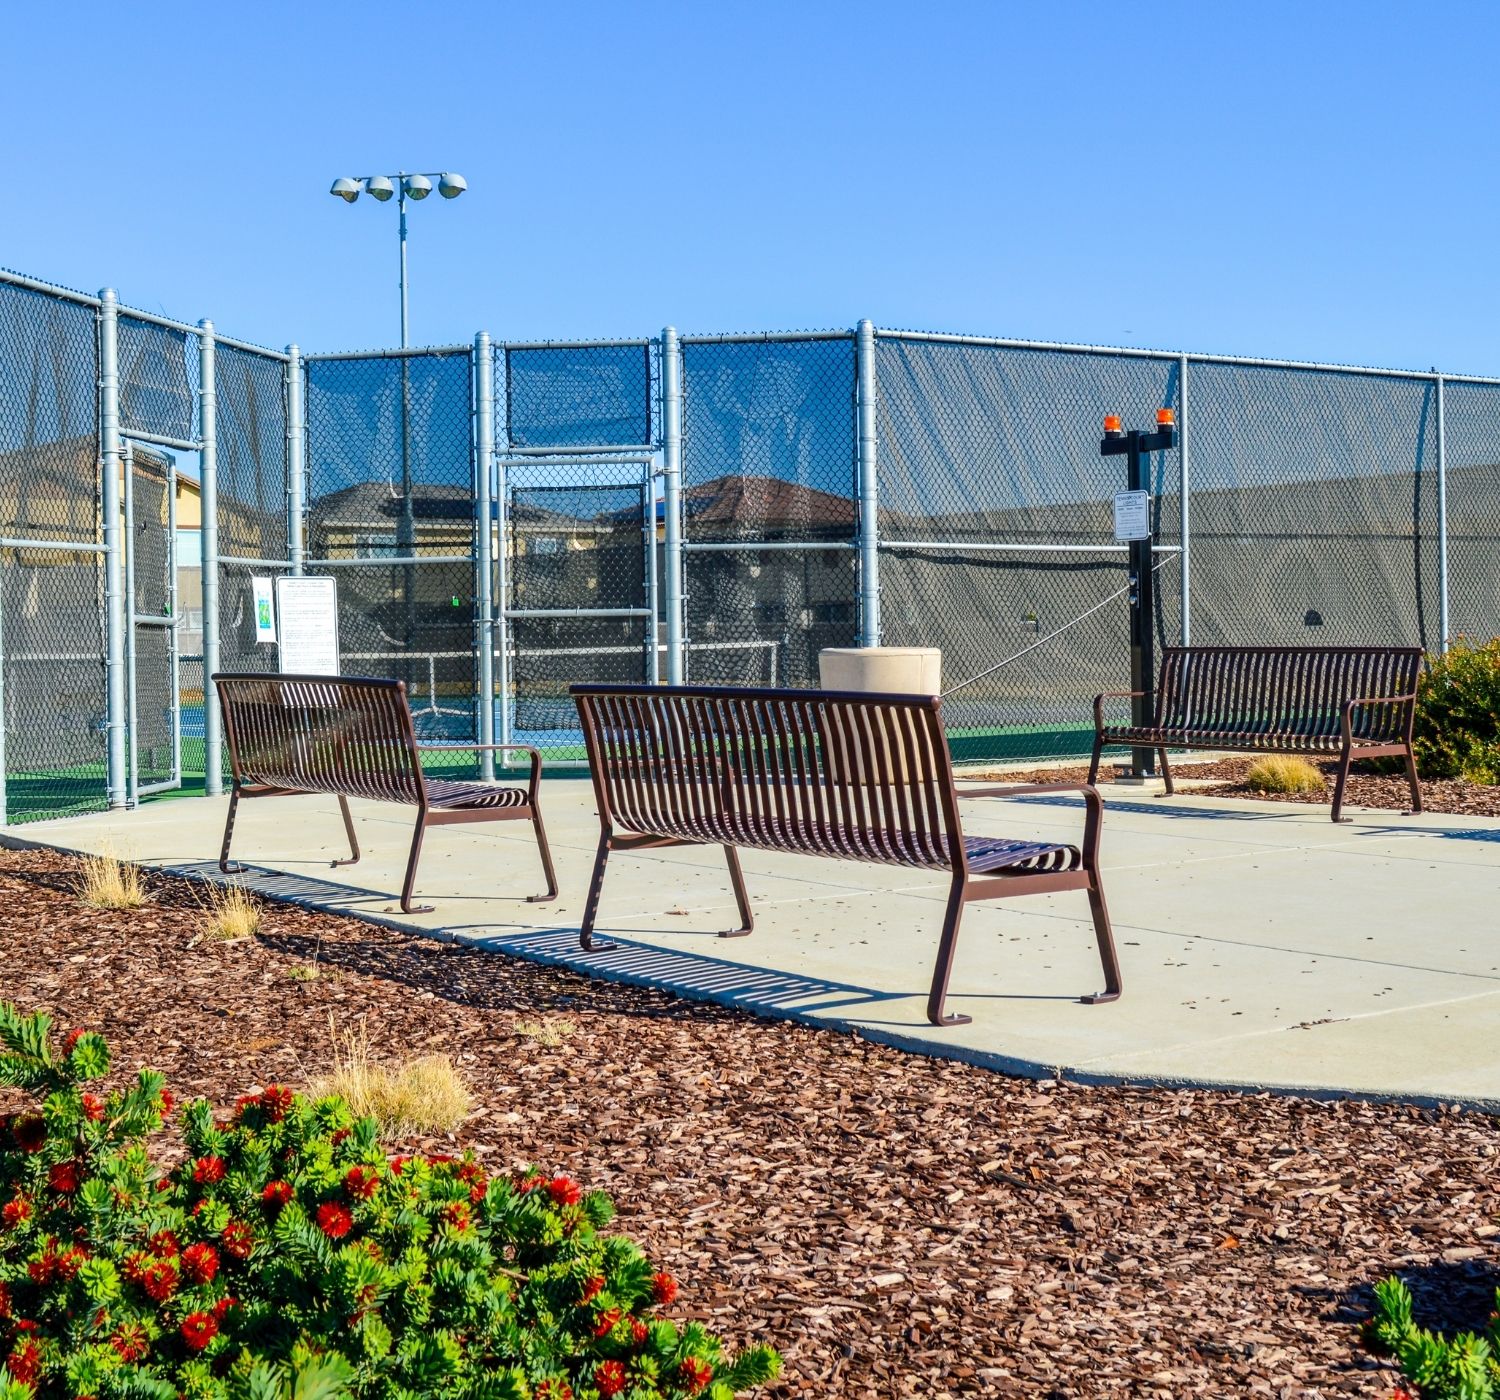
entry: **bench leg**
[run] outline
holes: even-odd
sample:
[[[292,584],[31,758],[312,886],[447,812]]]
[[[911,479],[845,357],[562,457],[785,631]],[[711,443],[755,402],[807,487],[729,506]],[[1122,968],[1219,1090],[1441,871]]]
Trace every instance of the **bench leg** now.
[[[726,844],[723,848],[725,853],[741,922],[738,928],[720,933],[719,937],[726,938],[746,936],[753,931],[754,920],[745,884],[741,865],[736,848]]]
[[[1080,999],[1086,1004],[1102,1004],[1118,999],[1122,991],[1122,979],[1108,912],[1098,874],[1095,870],[1091,875],[1088,897],[1105,980],[1105,991],[1085,996]]]
[[[245,873],[246,867],[237,862],[231,864],[229,857],[239,798],[239,790],[237,786],[232,788],[218,866],[222,873],[239,874]]]
[[[407,914],[433,912],[433,905],[413,905],[411,901],[417,867],[420,857],[425,829],[425,811],[418,817],[414,832],[401,897],[400,907],[402,912]]]
[[[955,873],[950,891],[930,993],[927,1011],[928,1021],[937,1026],[955,1026],[969,1023],[973,1018],[963,1014],[946,1015],[944,1009],[947,990],[956,948],[957,935],[964,905],[965,879],[961,873]]]
[[[1102,735],[1096,731],[1096,737],[1094,742],[1088,778],[1089,785],[1096,785],[1101,762],[1102,746]]]
[[[332,868],[350,865],[358,862],[361,855],[351,814],[346,796],[340,794],[338,799],[345,829],[351,850],[351,856],[347,859],[331,861]]]
[[[580,946],[586,951],[610,951],[616,946],[608,943],[597,943],[592,939],[610,846],[609,832],[603,832],[600,837],[595,863],[580,929]]]
[[[1164,795],[1173,795],[1175,791],[1173,779],[1166,748],[1159,748],[1158,753],[1165,785],[1164,790]]]
[[[1346,746],[1340,757],[1332,803],[1331,820],[1335,823],[1347,823],[1353,820],[1341,815],[1346,784],[1352,759],[1352,750]]]
[[[528,897],[528,902],[535,903],[548,902],[557,898],[558,888],[555,871],[543,822],[539,808],[533,806],[531,819],[547,884],[547,893]]]
[[[1406,772],[1412,795],[1412,814],[1420,814],[1423,810],[1422,799],[1415,760],[1412,750],[1409,747],[1404,757]]]

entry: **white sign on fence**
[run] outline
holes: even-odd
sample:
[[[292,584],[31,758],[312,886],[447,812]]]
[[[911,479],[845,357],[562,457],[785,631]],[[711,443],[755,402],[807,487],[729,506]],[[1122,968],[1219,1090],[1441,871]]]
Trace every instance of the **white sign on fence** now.
[[[336,581],[330,577],[283,577],[276,578],[276,598],[280,627],[280,671],[284,674],[313,675],[338,675],[340,671],[340,654],[338,642],[338,611]]]
[[[1149,513],[1150,493],[1143,491],[1125,491],[1114,495],[1114,537],[1116,541],[1123,542],[1150,538],[1151,534]]]
[[[268,577],[251,577],[253,600],[255,643],[274,644],[276,640],[275,616],[273,598],[273,580]]]

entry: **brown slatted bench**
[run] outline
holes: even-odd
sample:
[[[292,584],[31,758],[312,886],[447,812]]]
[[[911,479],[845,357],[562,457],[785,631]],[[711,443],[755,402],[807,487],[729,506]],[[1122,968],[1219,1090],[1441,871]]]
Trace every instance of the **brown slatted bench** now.
[[[742,926],[721,936],[747,935],[754,923],[736,848],[743,847],[950,872],[951,884],[926,1013],[933,1025],[961,1025],[972,1018],[944,1013],[962,908],[968,901],[1072,890],[1087,891],[1106,986],[1084,1002],[1110,1002],[1121,994],[1121,978],[1097,863],[1103,804],[1093,786],[1062,783],[965,790],[963,797],[1076,792],[1086,800],[1082,846],[963,834],[951,762],[936,697],[728,688],[574,685],[602,829],[579,937],[585,950],[594,948],[593,932],[609,853],[684,845],[720,844],[726,856]]]
[[[228,860],[239,799],[317,793],[337,796],[351,850],[351,858],[331,862],[336,867],[358,862],[360,853],[347,798],[356,797],[401,803],[419,808],[401,896],[402,912],[431,912],[431,906],[413,906],[411,897],[425,830],[432,825],[523,819],[531,821],[549,890],[531,902],[555,899],[557,884],[538,801],[541,758],[535,749],[516,745],[424,744],[417,741],[403,682],[382,679],[272,674],[215,674],[212,678],[218,693],[231,760],[232,788],[219,866],[227,874],[244,870]],[[421,765],[422,750],[513,750],[531,755],[531,770],[526,787],[428,778]]]
[[[1089,780],[1096,782],[1103,746],[1114,743],[1159,750],[1167,794],[1174,792],[1167,748],[1288,753],[1339,759],[1331,820],[1340,822],[1345,783],[1353,757],[1403,756],[1415,813],[1423,810],[1412,745],[1416,691],[1424,652],[1417,647],[1251,647],[1197,646],[1163,648],[1161,679],[1154,696],[1144,692],[1110,692],[1096,697],[1094,709],[1096,733]],[[1104,703],[1109,698],[1143,699],[1151,721],[1120,725],[1105,724]]]

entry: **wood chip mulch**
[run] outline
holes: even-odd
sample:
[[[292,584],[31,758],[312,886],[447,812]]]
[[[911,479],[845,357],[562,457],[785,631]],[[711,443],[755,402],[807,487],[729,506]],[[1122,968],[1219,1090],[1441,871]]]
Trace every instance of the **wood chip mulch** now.
[[[1179,795],[1241,798],[1328,806],[1331,802],[1337,767],[1336,761],[1316,762],[1324,777],[1324,791],[1307,794],[1263,793],[1246,785],[1244,776],[1257,759],[1254,755],[1199,762],[1183,759],[1172,762]],[[1460,779],[1421,779],[1424,811],[1442,814],[1500,817],[1500,786],[1488,786]],[[1372,766],[1356,763],[1352,767],[1346,790],[1346,807],[1362,807],[1400,812],[1410,811],[1410,793],[1404,776],[1374,771]],[[1018,772],[963,773],[964,778],[976,777],[998,782],[1086,781],[1088,765],[1067,764]],[[1099,774],[1099,786],[1113,783],[1113,772],[1107,764]],[[1196,786],[1184,788],[1182,783],[1191,780]]]
[[[52,851],[0,851],[0,995],[109,1035],[121,1074],[148,1063],[166,1072],[178,1094],[204,1094],[221,1106],[271,1080],[300,1084],[327,1068],[330,1015],[345,1029],[366,1020],[371,1044],[390,1059],[448,1051],[476,1093],[477,1109],[455,1138],[495,1168],[539,1161],[614,1193],[625,1229],[682,1279],[682,1306],[740,1344],[755,1338],[779,1345],[788,1361],[781,1397],[1272,1397],[1387,1396],[1393,1375],[1357,1345],[1370,1282],[1396,1269],[1412,1277],[1427,1319],[1481,1326],[1495,1289],[1497,1123],[1477,1113],[1279,1097],[1040,1084],[881,1047],[847,1035],[768,1020],[282,905],[267,906],[261,936],[235,945],[196,941],[200,896],[183,880],[151,876],[152,902],[132,915],[85,911],[74,898],[75,861]]]

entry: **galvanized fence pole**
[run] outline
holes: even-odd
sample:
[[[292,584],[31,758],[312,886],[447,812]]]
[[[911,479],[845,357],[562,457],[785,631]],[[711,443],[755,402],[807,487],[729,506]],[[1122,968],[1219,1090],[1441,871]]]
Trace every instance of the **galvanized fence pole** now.
[[[125,613],[122,502],[122,447],[120,433],[118,355],[118,303],[115,291],[108,287],[100,292],[99,327],[99,410],[105,586],[106,721],[106,789],[109,808],[123,808],[127,802],[126,735]]]
[[[1179,513],[1180,634],[1181,646],[1191,645],[1191,500],[1191,457],[1188,407],[1189,397],[1189,356],[1181,355],[1179,362],[1178,428],[1179,472]]]
[[[661,345],[663,424],[662,432],[665,529],[665,577],[668,671],[668,684],[682,685],[685,678],[685,660],[681,483],[682,461],[681,416],[682,412],[681,355],[677,331],[669,325],[662,332]]]
[[[482,331],[475,336],[473,362],[475,473],[475,493],[477,528],[476,637],[478,652],[478,737],[480,744],[493,744],[495,703],[494,668],[493,530],[491,485],[494,466],[494,411],[492,347],[489,335]],[[495,777],[495,754],[484,748],[481,752],[481,777],[487,781]]]
[[[288,559],[292,576],[301,576],[304,571],[304,544],[303,531],[305,476],[305,433],[303,411],[304,368],[299,346],[294,343],[287,346],[286,387],[286,451]]]
[[[1438,516],[1438,571],[1440,644],[1442,652],[1446,653],[1449,647],[1450,629],[1450,592],[1445,413],[1445,377],[1438,373],[1435,377],[1436,392],[1437,476]]]
[[[875,342],[873,323],[866,318],[858,323],[856,344],[858,399],[858,440],[857,447],[859,588],[859,646],[878,647],[881,639],[878,536],[877,429]]]
[[[205,794],[213,797],[222,794],[222,724],[217,695],[210,677],[219,669],[220,638],[219,621],[219,541],[217,496],[216,345],[212,320],[201,320],[200,359],[199,435],[202,443],[200,461],[200,557],[201,561],[203,722]]]

